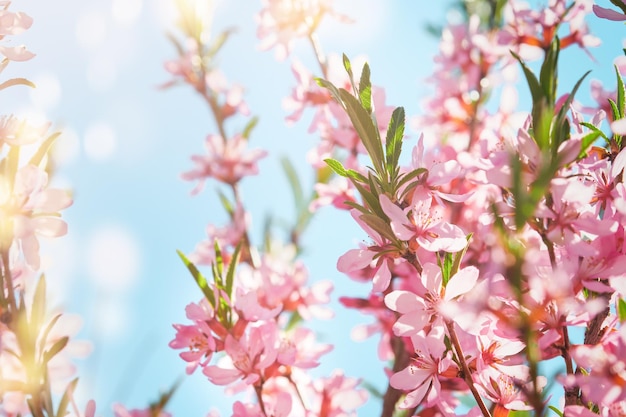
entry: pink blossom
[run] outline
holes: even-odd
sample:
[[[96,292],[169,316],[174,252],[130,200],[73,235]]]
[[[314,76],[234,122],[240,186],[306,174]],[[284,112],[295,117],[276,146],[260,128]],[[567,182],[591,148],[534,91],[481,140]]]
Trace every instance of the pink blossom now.
[[[438,211],[431,212],[432,197],[426,193],[415,193],[411,205],[404,210],[392,203],[388,196],[383,194],[379,197],[382,208],[390,220],[391,229],[399,239],[413,243],[429,252],[436,252],[440,251],[453,252],[461,251],[468,244],[465,235],[459,227],[444,221]]]
[[[258,173],[257,161],[266,156],[267,152],[263,150],[247,150],[247,141],[242,135],[235,135],[233,138],[226,140],[217,135],[209,135],[205,142],[207,153],[206,155],[193,155],[191,159],[195,163],[195,168],[182,174],[182,179],[190,181],[198,179],[199,183],[193,191],[194,194],[200,192],[206,178],[213,178],[230,185],[233,185],[240,181],[244,176],[255,175]]]
[[[434,327],[428,335],[422,332],[411,335],[411,341],[415,351],[409,366],[391,376],[390,383],[394,388],[409,392],[398,407],[405,409],[409,409],[421,404],[427,407],[436,403],[442,389],[439,377],[451,368],[455,366],[450,354],[443,356],[446,349],[444,341],[444,333],[442,327]]]
[[[626,20],[626,15],[622,13],[616,11],[612,9],[604,8],[594,4],[593,7],[593,11],[596,16],[600,18],[615,21],[622,21]],[[621,1],[626,4],[623,0]]]
[[[113,406],[114,416],[117,417],[172,417],[171,414],[162,410],[154,410],[150,408],[144,409],[135,409],[129,410],[121,404],[116,404]]]
[[[67,224],[58,216],[59,211],[68,207],[73,203],[69,194],[65,190],[47,188],[48,174],[35,165],[26,165],[17,171],[14,184],[12,186],[4,181],[0,181],[0,211],[2,220],[0,224],[0,238],[5,241],[0,243],[0,247],[8,248],[11,244],[10,240],[14,239],[21,248],[28,266],[35,270],[39,269],[39,244],[38,237],[56,237],[64,235],[67,230]]]
[[[266,369],[275,363],[278,353],[278,331],[275,322],[268,322],[256,327],[249,327],[239,340],[229,334],[225,337],[224,350],[227,355],[222,362],[217,365],[209,365],[204,368],[203,372],[211,382],[217,385],[227,385],[241,378],[248,385],[253,385],[263,378]]]
[[[385,304],[392,310],[398,312],[400,316],[392,328],[397,336],[410,336],[424,329],[429,324],[442,325],[442,315],[447,309],[446,305],[472,289],[478,278],[479,273],[478,269],[472,266],[465,267],[452,276],[444,288],[441,269],[437,265],[430,263],[425,263],[420,278],[424,293],[420,295],[410,291],[402,290],[393,291],[385,296]]]

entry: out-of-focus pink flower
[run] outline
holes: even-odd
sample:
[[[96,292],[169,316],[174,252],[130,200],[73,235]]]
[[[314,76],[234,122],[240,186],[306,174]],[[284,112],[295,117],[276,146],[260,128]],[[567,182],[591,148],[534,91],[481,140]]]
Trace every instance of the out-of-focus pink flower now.
[[[26,120],[21,120],[12,115],[0,117],[0,147],[4,143],[13,146],[20,146],[34,143],[42,139],[46,133],[51,123],[46,123],[39,126],[33,126]]]
[[[604,8],[594,4],[593,7],[593,11],[596,16],[600,18],[609,20],[614,21],[626,21],[626,14],[618,12],[612,9]],[[620,0],[625,4],[624,0]]]
[[[240,181],[244,176],[254,175],[258,174],[258,168],[257,164],[259,160],[267,155],[266,151],[258,149],[252,150],[247,149],[248,142],[242,135],[236,135],[232,138],[227,140],[218,135],[209,135],[205,143],[207,155],[193,155],[191,159],[197,167],[182,174],[182,178],[189,181],[198,180],[198,184],[192,192],[195,194],[201,191],[206,178],[212,178],[230,185],[233,185]]]
[[[446,349],[444,341],[444,333],[442,327],[435,327],[427,335],[422,332],[412,335],[411,339],[415,352],[411,359],[409,366],[391,376],[390,385],[397,389],[409,392],[398,407],[404,409],[409,409],[419,405],[430,406],[434,404],[442,390],[439,376],[455,366],[450,354],[443,356]]]
[[[238,340],[229,334],[225,338],[224,350],[227,355],[218,365],[209,365],[204,368],[203,372],[211,382],[217,385],[227,385],[241,378],[248,385],[253,385],[263,378],[265,370],[275,363],[278,353],[278,330],[275,322],[270,321],[256,327],[248,327],[247,332]]]
[[[135,409],[129,410],[121,404],[116,404],[113,406],[114,416],[117,417],[172,417],[171,414],[162,410],[158,410],[156,411],[149,408],[145,409]]]
[[[56,237],[64,235],[67,230],[67,224],[58,216],[59,211],[68,207],[72,204],[72,199],[67,191],[56,189],[47,189],[48,174],[35,165],[26,165],[17,171],[12,191],[6,181],[0,181],[0,246],[7,246],[3,249],[8,249],[11,243],[8,239],[14,239],[21,247],[27,264],[35,270],[39,269],[39,246],[38,237]]]

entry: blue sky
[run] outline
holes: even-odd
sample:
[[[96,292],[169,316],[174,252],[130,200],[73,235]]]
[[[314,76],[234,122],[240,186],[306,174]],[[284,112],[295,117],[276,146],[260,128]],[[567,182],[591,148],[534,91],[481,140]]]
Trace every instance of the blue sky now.
[[[60,140],[56,184],[74,190],[75,204],[63,214],[71,230],[66,237],[46,243],[43,254],[54,304],[85,319],[80,337],[94,342],[94,353],[80,363],[80,399],[96,398],[101,415],[110,415],[110,403],[120,401],[131,407],[143,407],[184,373],[184,362],[167,345],[175,333],[170,324],[185,322],[184,305],[199,299],[201,294],[175,254],[177,248],[189,253],[204,236],[206,223],[225,221],[211,182],[204,193],[193,198],[188,194],[194,185],[179,180],[179,174],[190,168],[189,155],[202,152],[204,137],[215,130],[209,111],[190,89],[183,86],[164,91],[156,87],[169,79],[162,63],[176,54],[163,33],[172,27],[171,0],[58,0],[15,1],[10,8],[25,11],[35,19],[34,27],[14,41],[25,44],[38,56],[29,62],[10,64],[5,76],[27,76],[40,86],[35,92],[19,86],[3,93],[1,112],[25,114],[39,120],[51,120],[55,129],[65,132]],[[294,84],[289,61],[277,62],[272,52],[259,51],[254,16],[260,8],[260,1],[221,1],[217,4],[214,33],[233,25],[238,30],[219,55],[219,64],[229,80],[245,86],[248,106],[261,119],[251,138],[251,145],[269,150],[270,156],[260,163],[261,175],[244,180],[243,197],[253,216],[253,236],[258,236],[266,214],[292,221],[293,211],[290,192],[278,160],[289,156],[307,185],[312,179],[305,163],[305,153],[317,139],[306,133],[309,117],[293,127],[286,127],[281,102]],[[368,56],[374,84],[385,86],[388,104],[405,106],[409,115],[419,114],[419,101],[430,91],[424,80],[432,70],[437,41],[425,33],[425,23],[443,21],[447,2],[429,2],[427,14],[424,1],[337,0],[337,8],[357,21],[349,26],[326,20],[319,30],[324,51]],[[365,295],[370,287],[354,284],[335,270],[336,259],[364,237],[346,214],[327,209],[319,212],[304,238],[305,256],[311,279],[331,279],[335,284],[334,301],[341,295]],[[315,374],[324,376],[336,368],[343,368],[347,374],[362,377],[382,388],[385,383],[381,366],[375,356],[375,341],[357,344],[350,341],[349,332],[354,325],[369,320],[351,312],[339,311],[333,323],[315,323],[323,342],[336,342],[336,347]],[[598,62],[592,62],[583,54],[565,50],[560,91],[568,88],[588,69],[593,69],[592,77],[614,82],[608,64],[619,53],[625,26],[590,18],[590,24],[606,41],[594,54]],[[186,379],[169,408],[177,416],[204,416],[212,406],[229,411],[231,399],[225,399],[221,388],[212,387],[200,373]],[[292,54],[316,71],[309,45],[298,41]],[[373,402],[360,411],[364,415],[375,413],[380,406]],[[414,144],[418,133],[412,131],[406,146]],[[589,82],[584,83],[580,97],[586,98]]]

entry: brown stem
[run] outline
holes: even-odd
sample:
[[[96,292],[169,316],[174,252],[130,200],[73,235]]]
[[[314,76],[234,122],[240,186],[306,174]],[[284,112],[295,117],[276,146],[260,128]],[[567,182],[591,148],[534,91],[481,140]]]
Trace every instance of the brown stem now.
[[[574,374],[573,362],[569,351],[571,346],[570,343],[567,326],[563,326],[562,329],[564,345],[563,347],[562,356],[564,359],[566,368],[566,372],[569,376]],[[579,399],[580,391],[578,386],[575,385],[570,387],[565,387],[565,406],[572,405],[579,405]]]
[[[320,67],[322,72],[322,76],[326,79],[328,78],[328,74],[327,63],[325,56],[322,51],[321,46],[319,42],[315,33],[309,33],[308,38]]]
[[[445,320],[445,324],[452,344],[461,367],[464,379],[477,403],[478,406],[484,417],[492,417],[482,398],[478,392],[474,384],[469,367],[466,360],[457,335],[454,328],[454,323],[449,320]]]
[[[262,397],[262,384],[260,385],[256,385],[255,383],[254,387],[257,398],[262,414],[267,417],[267,413],[265,409]]]
[[[400,371],[408,365],[410,359],[405,347],[404,341],[400,337],[393,335],[390,341],[395,358],[392,370],[395,373]],[[395,411],[396,405],[402,394],[402,392],[394,388],[389,384],[383,398],[383,405],[381,417],[392,417]]]
[[[2,270],[3,282],[6,287],[8,295],[8,300],[11,311],[13,313],[17,312],[17,307],[13,282],[10,267],[8,251],[2,251],[1,255],[3,268]],[[4,297],[4,288],[0,288],[2,292]]]

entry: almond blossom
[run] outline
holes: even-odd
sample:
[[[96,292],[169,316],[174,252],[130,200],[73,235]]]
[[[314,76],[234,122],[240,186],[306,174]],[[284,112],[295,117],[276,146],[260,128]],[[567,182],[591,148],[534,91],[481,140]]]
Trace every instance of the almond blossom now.
[[[192,192],[195,194],[201,191],[206,178],[212,178],[230,185],[237,184],[243,177],[258,174],[258,168],[257,164],[259,160],[267,155],[266,151],[258,149],[252,150],[247,149],[248,140],[239,134],[229,139],[225,139],[218,135],[208,135],[205,142],[205,146],[207,151],[207,155],[193,155],[191,159],[195,166],[195,168],[182,174],[182,178],[189,181],[198,180],[199,182]]]

